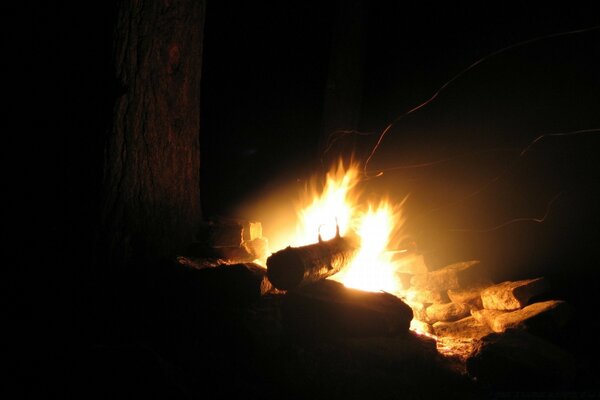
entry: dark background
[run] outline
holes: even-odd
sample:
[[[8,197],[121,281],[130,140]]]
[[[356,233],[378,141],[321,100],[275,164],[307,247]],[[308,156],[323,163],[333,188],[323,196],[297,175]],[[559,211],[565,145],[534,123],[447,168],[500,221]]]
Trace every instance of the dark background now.
[[[464,259],[481,258],[495,280],[527,278],[543,275],[552,280],[554,298],[564,298],[574,306],[571,347],[582,354],[599,328],[593,313],[598,285],[598,232],[599,134],[545,137],[521,158],[518,153],[540,135],[600,127],[600,30],[590,32],[545,39],[491,57],[450,84],[433,103],[395,124],[369,165],[370,171],[384,171],[383,177],[364,182],[362,189],[369,195],[387,195],[398,201],[410,194],[405,207],[406,233],[415,239],[433,267]],[[14,254],[42,254],[33,259],[21,256],[16,269],[27,279],[26,297],[18,288],[9,291],[26,311],[15,316],[17,321],[41,310],[53,313],[53,323],[69,317],[70,287],[93,279],[94,274],[82,267],[89,250],[99,195],[103,135],[108,126],[116,87],[112,77],[111,38],[114,7],[109,3],[90,6],[54,3],[27,9],[7,36],[9,67],[18,77],[7,114],[12,115],[23,104],[26,113],[17,116],[18,128],[9,134],[6,156],[18,147],[18,160],[4,166],[13,189],[8,210],[24,209],[10,234],[15,240]],[[218,214],[262,220],[267,237],[275,231],[276,217],[289,213],[294,196],[310,176],[323,171],[319,143],[326,134],[323,107],[337,3],[209,1],[207,5],[202,79],[201,142],[201,191],[205,216]],[[477,6],[395,2],[369,2],[365,15],[365,47],[359,131],[376,134],[346,137],[361,160],[370,151],[378,135],[390,121],[431,96],[435,91],[479,58],[527,39],[599,25],[593,1],[543,7],[495,2]],[[56,308],[33,301],[35,292],[52,294],[62,300]],[[543,223],[524,221],[503,225],[514,218],[543,216],[548,211]],[[433,162],[431,166],[415,168],[405,166]],[[31,265],[46,272],[37,276]],[[39,278],[51,274],[52,282]],[[64,341],[79,334],[71,332]],[[75,271],[65,265],[76,264]],[[61,329],[51,324],[46,329]]]

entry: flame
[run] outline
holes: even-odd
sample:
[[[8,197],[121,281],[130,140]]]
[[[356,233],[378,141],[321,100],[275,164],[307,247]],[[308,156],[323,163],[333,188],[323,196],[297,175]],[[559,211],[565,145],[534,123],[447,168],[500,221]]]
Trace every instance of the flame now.
[[[359,165],[352,163],[346,167],[341,160],[326,174],[324,182],[320,184],[314,179],[307,185],[304,195],[296,205],[297,221],[295,236],[286,238],[287,243],[293,246],[301,246],[315,243],[318,239],[327,240],[334,238],[338,228],[340,236],[355,235],[360,238],[360,247],[355,257],[349,265],[330,278],[349,287],[372,292],[385,291],[403,299],[408,305],[412,306],[403,289],[398,273],[408,262],[415,265],[423,262],[422,257],[417,256],[410,250],[392,248],[392,238],[402,237],[402,229],[404,220],[402,210],[403,201],[395,204],[384,197],[370,202],[363,201],[361,192],[358,188],[360,179]],[[410,329],[417,334],[434,337],[423,322],[413,319]],[[394,254],[401,254],[401,257],[393,257]]]
[[[299,222],[295,238],[293,240],[293,245],[298,246],[307,245],[316,242],[319,234],[323,240],[333,239],[336,234],[336,227],[339,227],[339,231],[342,236],[348,233],[356,208],[350,194],[358,182],[358,169],[355,165],[346,169],[341,161],[327,173],[325,184],[321,192],[314,179],[307,188],[304,200],[298,206]]]
[[[361,204],[361,192],[357,188],[359,181],[359,166],[351,163],[347,168],[341,161],[326,174],[326,178],[321,190],[313,180],[307,189],[304,199],[298,205],[298,224],[296,236],[292,241],[293,245],[298,246],[316,243],[319,233],[324,241],[335,237],[337,225],[342,236],[351,232],[359,236],[361,244],[358,252],[351,264],[331,278],[340,282],[346,286],[368,291],[383,291],[398,294],[400,290],[399,283],[394,274],[398,266],[392,262],[389,250],[390,238],[402,228],[401,207],[392,205],[389,200],[383,199],[376,203]]]

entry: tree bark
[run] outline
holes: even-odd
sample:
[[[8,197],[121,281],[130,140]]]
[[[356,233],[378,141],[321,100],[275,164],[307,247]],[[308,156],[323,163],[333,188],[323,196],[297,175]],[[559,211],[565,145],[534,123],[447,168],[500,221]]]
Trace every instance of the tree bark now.
[[[109,132],[105,149],[104,194],[102,219],[109,263],[119,265],[173,256],[178,250],[192,241],[202,219],[199,182],[200,155],[199,142],[200,84],[205,2],[189,0],[156,1],[144,0],[122,0],[119,5],[114,41],[116,76],[121,89],[114,108],[112,128]]]

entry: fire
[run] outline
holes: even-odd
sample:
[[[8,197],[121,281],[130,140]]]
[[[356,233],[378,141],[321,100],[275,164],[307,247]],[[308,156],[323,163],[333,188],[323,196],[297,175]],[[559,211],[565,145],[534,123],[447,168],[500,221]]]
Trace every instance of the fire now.
[[[344,235],[349,231],[356,209],[351,193],[358,182],[358,168],[352,167],[345,169],[341,161],[337,166],[327,173],[324,188],[320,191],[316,182],[312,181],[306,192],[304,200],[298,205],[299,223],[297,229],[296,236],[293,241],[295,247],[315,243],[319,234],[323,240],[332,239],[336,233],[336,228],[339,227],[340,235]]]
[[[361,204],[361,194],[357,188],[359,181],[359,167],[353,163],[347,168],[340,162],[328,172],[321,191],[314,182],[307,188],[305,199],[298,206],[298,214],[299,222],[296,236],[293,242],[296,247],[316,242],[319,233],[323,241],[333,238],[336,233],[336,223],[342,236],[352,233],[358,235],[361,243],[359,251],[351,264],[331,278],[340,282],[346,286],[368,291],[384,291],[398,295],[401,288],[395,275],[398,265],[392,262],[389,246],[391,237],[399,232],[402,226],[401,207],[392,205],[390,201],[383,199],[375,204]]]

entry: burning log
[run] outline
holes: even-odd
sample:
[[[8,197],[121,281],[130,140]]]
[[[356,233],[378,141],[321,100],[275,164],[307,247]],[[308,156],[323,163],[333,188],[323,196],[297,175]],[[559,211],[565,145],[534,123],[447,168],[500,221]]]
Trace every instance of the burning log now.
[[[275,287],[282,290],[289,290],[306,284],[324,279],[338,272],[352,260],[358,248],[358,241],[349,237],[342,237],[338,234],[334,239],[323,241],[310,245],[298,247],[288,247],[273,254],[267,259],[267,277]]]

